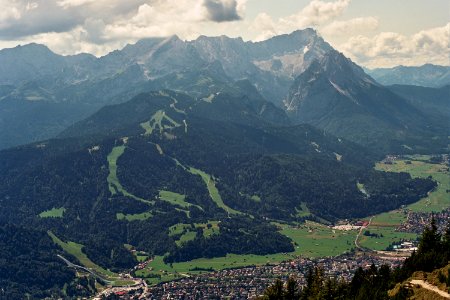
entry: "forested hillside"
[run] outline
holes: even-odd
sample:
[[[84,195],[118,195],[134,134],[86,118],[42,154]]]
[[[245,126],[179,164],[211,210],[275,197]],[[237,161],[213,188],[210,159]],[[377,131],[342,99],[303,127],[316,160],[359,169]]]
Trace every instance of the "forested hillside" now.
[[[0,219],[10,223],[31,226],[44,232],[50,229],[58,237],[81,244],[87,257],[102,267],[117,271],[132,267],[136,259],[122,245],[128,244],[153,255],[167,255],[166,261],[186,261],[194,258],[223,256],[228,253],[243,254],[264,254],[294,251],[290,239],[280,234],[270,221],[302,221],[306,219],[328,221],[366,216],[398,207],[418,200],[434,187],[435,183],[428,179],[412,179],[406,174],[385,173],[372,170],[373,162],[380,157],[350,142],[326,134],[309,126],[273,127],[257,111],[244,106],[233,96],[224,95],[210,101],[193,99],[180,93],[166,92],[143,94],[127,103],[108,107],[70,129],[61,138],[2,151],[0,157],[0,197],[2,204]],[[200,228],[192,242],[176,243],[181,236],[172,234],[169,228],[177,224],[207,224],[211,221],[218,222],[218,233],[209,236]],[[225,100],[237,113],[232,122],[214,118],[214,112],[221,108]],[[196,107],[211,110],[210,119],[198,117]],[[362,184],[365,188],[366,194],[357,187]]]

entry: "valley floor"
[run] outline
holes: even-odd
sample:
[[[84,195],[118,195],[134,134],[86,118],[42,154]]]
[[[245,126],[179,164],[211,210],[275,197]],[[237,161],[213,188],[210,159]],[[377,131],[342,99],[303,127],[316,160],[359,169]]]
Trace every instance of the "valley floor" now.
[[[146,288],[148,295],[158,298],[171,295],[176,297],[182,294],[194,295],[202,290],[212,296],[224,294],[249,297],[259,294],[277,277],[285,277],[289,274],[298,274],[300,283],[308,267],[314,265],[320,265],[332,276],[337,276],[349,280],[358,266],[368,267],[373,261],[376,265],[387,264],[393,266],[400,264],[409,254],[418,236],[431,218],[431,213],[441,213],[445,216],[450,208],[450,174],[446,162],[434,163],[430,162],[430,156],[416,155],[401,157],[392,157],[377,164],[376,169],[391,172],[408,172],[414,177],[431,177],[438,182],[438,187],[425,198],[406,207],[371,217],[366,220],[354,221],[349,224],[333,227],[309,221],[304,224],[285,224],[273,223],[279,227],[280,232],[293,240],[295,245],[295,252],[261,256],[255,255],[229,255],[225,257],[209,259],[198,259],[182,263],[164,264],[162,256],[151,259],[145,256],[138,257],[143,263],[135,275],[145,279],[151,287]],[[399,246],[393,251],[383,251],[394,243]],[[400,249],[402,242],[407,244],[406,249]],[[421,214],[419,219],[416,214]]]

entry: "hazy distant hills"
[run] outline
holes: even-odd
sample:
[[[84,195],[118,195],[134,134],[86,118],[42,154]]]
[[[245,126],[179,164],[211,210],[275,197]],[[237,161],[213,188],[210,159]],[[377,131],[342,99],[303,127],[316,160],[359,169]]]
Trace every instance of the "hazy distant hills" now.
[[[450,84],[450,66],[442,66],[430,64],[427,64],[415,67],[409,66],[399,66],[392,68],[380,68],[366,71],[380,83],[386,85],[392,85],[396,84],[405,85],[414,85],[428,87],[436,87],[438,88]]]
[[[45,46],[33,44],[0,50],[0,149],[53,137],[74,123],[87,117],[105,105],[125,102],[140,93],[164,89],[184,92],[197,99],[207,98],[225,92],[235,98],[268,101],[286,112],[290,121],[283,112],[273,110],[264,112],[273,116],[271,122],[278,125],[308,123],[322,128],[331,133],[371,147],[377,144],[382,151],[441,152],[446,143],[446,133],[438,132],[431,134],[435,127],[442,128],[442,120],[434,120],[429,114],[427,98],[437,95],[433,90],[425,90],[421,93],[422,105],[414,106],[406,99],[411,92],[393,93],[378,83],[351,61],[337,52],[312,29],[305,29],[282,35],[260,42],[246,42],[239,38],[202,36],[192,41],[183,41],[176,36],[145,39],[99,58],[89,55],[61,56],[53,53]],[[427,142],[422,142],[423,137],[437,136],[432,146]],[[225,103],[222,108],[231,115]],[[445,105],[450,100],[438,99]],[[411,73],[420,74],[415,68]]]
[[[420,109],[430,114],[435,118],[441,119],[444,118],[448,122],[450,122],[450,84],[449,84],[440,88],[433,88],[417,86],[399,85],[393,85],[388,87],[390,90],[404,98],[409,100],[410,103]]]

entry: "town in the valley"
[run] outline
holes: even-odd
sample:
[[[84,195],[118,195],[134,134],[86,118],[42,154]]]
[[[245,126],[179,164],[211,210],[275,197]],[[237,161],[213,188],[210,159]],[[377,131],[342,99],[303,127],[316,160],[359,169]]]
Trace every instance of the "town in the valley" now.
[[[291,260],[275,264],[227,269],[192,275],[185,274],[179,279],[151,286],[143,279],[134,278],[136,284],[125,287],[108,287],[97,295],[96,299],[215,299],[254,299],[261,295],[268,286],[274,282],[276,278],[286,279],[290,276],[294,276],[300,286],[305,284],[305,277],[312,268],[318,267],[323,271],[325,276],[346,281],[350,281],[358,267],[368,268],[372,265],[379,266],[388,265],[392,268],[398,267],[411,253],[417,249],[418,240],[405,240],[390,245],[386,251],[374,251],[358,246],[353,251],[337,256],[312,259],[300,256]],[[428,225],[433,217],[441,231],[450,220],[450,208],[438,213],[409,213],[407,220],[396,229],[401,232],[421,232]],[[351,223],[332,226],[336,230],[354,230],[358,228],[361,232],[369,225],[369,221],[356,221]],[[151,259],[146,262],[140,263],[136,268],[145,268]],[[124,275],[124,278],[132,279],[130,275]]]

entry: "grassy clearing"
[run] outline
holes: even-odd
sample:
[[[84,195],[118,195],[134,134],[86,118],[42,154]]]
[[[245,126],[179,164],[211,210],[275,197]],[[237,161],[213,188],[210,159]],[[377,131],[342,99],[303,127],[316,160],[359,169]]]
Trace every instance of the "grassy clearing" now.
[[[389,245],[395,241],[398,241],[404,239],[409,240],[413,240],[417,238],[417,235],[412,233],[399,232],[395,231],[395,227],[390,227],[382,226],[384,227],[376,226],[369,226],[368,230],[369,230],[371,234],[376,234],[380,236],[380,237],[369,236],[361,235],[359,239],[359,244],[364,247],[374,250],[385,250]]]
[[[172,236],[182,234],[184,230],[188,230],[192,228],[193,227],[189,224],[179,223],[174,225],[169,228],[169,236]]]
[[[354,246],[354,241],[357,234],[357,230],[347,231],[334,230],[324,225],[312,222],[306,222],[305,224],[300,226],[280,225],[280,232],[293,240],[295,244],[295,250],[294,254],[309,257],[314,257],[335,256],[351,250]]]
[[[145,122],[141,123],[140,122],[140,126],[145,130],[144,135],[151,135],[154,129],[153,128],[150,124],[150,121]]]
[[[438,182],[438,187],[425,198],[407,207],[413,211],[430,212],[443,210],[450,206],[450,194],[446,192],[450,189],[450,174],[448,170],[448,167],[443,164],[432,164],[425,161],[431,157],[420,155],[414,155],[402,160],[396,160],[392,165],[380,163],[376,163],[376,169],[389,172],[407,172],[414,178],[420,177],[421,178],[426,178],[430,176],[436,181]]]
[[[124,153],[126,147],[122,145],[123,146],[117,146],[113,148],[111,152],[107,157],[107,159],[109,167],[109,174],[107,178],[108,183],[109,185],[109,189],[112,195],[116,195],[118,191],[122,191],[124,189],[123,188],[120,183],[117,176],[117,161],[120,156]]]
[[[168,116],[163,110],[158,110],[151,118],[149,121],[141,123],[141,127],[145,130],[144,135],[151,135],[155,130],[159,129],[160,133],[161,133],[166,129],[173,129],[173,128],[181,126],[181,125]],[[167,121],[166,124],[163,124],[164,121]]]
[[[129,214],[117,213],[116,216],[117,220],[126,220],[131,222],[132,221],[141,221],[149,219],[153,216],[151,212],[143,212],[145,213],[133,214]]]
[[[364,184],[357,182],[357,187],[359,191],[367,197],[371,196],[367,193],[367,192],[365,188]]]
[[[41,218],[62,218],[64,213],[67,210],[63,207],[61,208],[53,208],[53,209],[42,212],[38,215]]]
[[[159,199],[169,203],[173,205],[176,205],[186,209],[189,209],[189,207],[194,206],[200,209],[200,210],[204,210],[200,206],[189,203],[185,201],[186,196],[184,195],[169,191],[164,190],[160,190],[159,193]]]
[[[117,195],[115,194],[120,193],[127,197],[129,197],[135,200],[143,202],[149,204],[154,204],[154,201],[146,200],[142,198],[136,196],[130,193],[124,189],[119,180],[117,176],[117,162],[119,158],[125,151],[126,147],[123,145],[117,146],[113,148],[111,152],[107,157],[109,168],[109,174],[107,180],[109,186],[109,190],[112,195]]]
[[[215,182],[210,175],[198,169],[191,167],[189,167],[188,171],[193,174],[201,176],[201,177],[205,183],[209,192],[211,199],[215,202],[217,206],[228,212],[226,213],[233,214],[242,214],[242,213],[229,207],[224,203],[218,190],[215,185]]]
[[[54,234],[50,231],[48,231],[49,236],[51,237],[54,243],[59,245],[67,253],[72,255],[77,258],[80,263],[85,267],[90,269],[109,280],[113,280],[118,277],[118,275],[97,265],[88,258],[85,253],[82,252],[83,245],[71,241],[65,242],[61,240]]]
[[[206,223],[195,223],[195,227],[198,228],[202,228],[203,230],[203,236],[206,237],[210,237],[211,235],[218,234],[220,233],[219,222],[220,221],[209,221]]]
[[[401,224],[406,220],[407,216],[407,211],[402,209],[398,209],[400,210],[389,211],[391,212],[382,213],[373,217],[371,224],[371,226],[376,227],[393,227],[397,226]]]
[[[450,189],[450,175],[445,164],[432,164],[427,161],[431,156],[423,155],[412,155],[404,159],[395,161],[391,164],[377,163],[375,169],[388,172],[407,172],[414,178],[426,178],[430,176],[438,183],[438,187],[426,197],[413,204],[409,205],[404,209],[396,210],[380,214],[374,217],[371,224],[367,229],[372,233],[384,236],[379,238],[375,237],[370,237],[362,235],[360,239],[360,245],[367,248],[377,250],[384,250],[390,243],[404,239],[417,239],[417,234],[398,232],[395,230],[397,226],[407,220],[407,210],[418,212],[427,212],[440,211],[450,206],[450,195],[446,191]]]
[[[148,258],[148,256],[146,255],[136,255],[136,258],[138,262],[143,262],[147,260]]]
[[[261,198],[257,195],[253,195],[249,198],[252,200],[256,202],[261,202]]]
[[[177,245],[181,245],[181,242],[191,240],[195,238],[196,232],[200,227],[203,231],[203,236],[207,238],[214,234],[219,234],[220,230],[219,225],[218,227],[219,221],[210,221],[206,223],[187,224],[179,223],[174,225],[169,228],[169,236],[173,236],[183,234],[180,239],[176,241]]]
[[[182,235],[176,242],[177,246],[181,246],[184,243],[195,239],[196,235],[196,232],[194,231],[188,231]]]
[[[401,240],[402,239],[416,239],[418,235],[409,233],[397,232],[395,229],[407,219],[407,211],[402,209],[398,210],[392,211],[384,213],[374,216],[370,225],[367,229],[369,231],[373,234],[376,234],[381,237],[378,237],[361,235],[359,239],[359,244],[363,247],[370,249],[377,250],[385,250],[392,242]]]
[[[306,203],[302,202],[299,210],[296,206],[295,209],[296,213],[295,216],[298,217],[306,217],[311,215],[310,211],[307,206]]]

